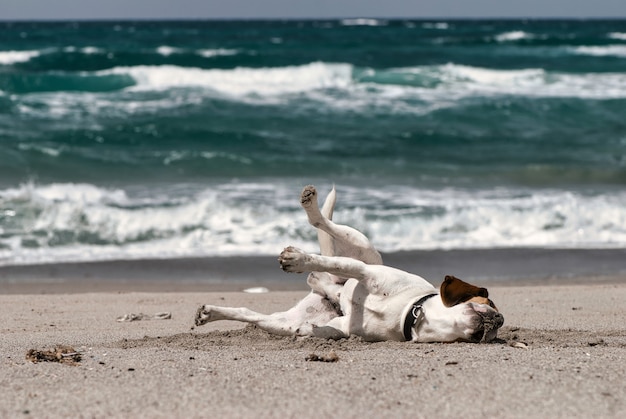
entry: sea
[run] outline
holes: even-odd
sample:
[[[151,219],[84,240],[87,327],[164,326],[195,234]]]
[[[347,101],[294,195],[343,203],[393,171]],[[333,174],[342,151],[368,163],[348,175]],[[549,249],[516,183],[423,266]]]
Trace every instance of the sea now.
[[[334,219],[363,231],[382,252],[490,249],[622,249],[626,247],[626,20],[434,20],[357,18],[326,20],[0,22],[0,266],[99,261],[277,255],[286,244],[317,251],[316,236],[298,202],[302,186],[314,183],[323,198],[334,185],[338,198]]]

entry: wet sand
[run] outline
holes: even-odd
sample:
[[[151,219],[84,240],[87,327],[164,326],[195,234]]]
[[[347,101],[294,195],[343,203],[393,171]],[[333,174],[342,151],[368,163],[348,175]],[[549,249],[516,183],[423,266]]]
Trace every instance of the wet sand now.
[[[237,291],[250,287],[265,285],[275,290],[306,290],[305,275],[286,274],[280,270],[276,256],[222,257],[113,261],[81,263],[62,263],[21,266],[0,266],[0,294],[17,293],[54,293],[138,291],[176,292]],[[446,275],[451,274],[467,281],[490,285],[544,284],[604,282],[611,282],[614,277],[626,277],[626,249],[558,249],[513,248],[499,249],[411,251],[383,254],[385,264],[418,274],[435,284],[439,283]]]

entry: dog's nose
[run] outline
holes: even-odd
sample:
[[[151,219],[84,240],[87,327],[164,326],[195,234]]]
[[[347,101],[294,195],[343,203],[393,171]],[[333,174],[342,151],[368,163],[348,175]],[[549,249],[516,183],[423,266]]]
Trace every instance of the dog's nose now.
[[[504,316],[499,312],[486,305],[480,304],[470,303],[473,310],[477,313],[480,318],[480,326],[472,336],[472,340],[477,342],[482,341],[487,342],[491,341],[497,337],[497,331],[504,323]]]
[[[501,313],[497,312],[496,312],[493,317],[494,328],[497,329],[501,327],[504,323],[504,317]]]
[[[480,316],[482,320],[483,325],[486,331],[486,332],[500,328],[504,322],[504,316],[500,313],[494,310],[484,311],[477,311]]]
[[[483,325],[483,334],[482,341],[486,342],[490,342],[496,339],[499,328],[503,325],[504,321],[504,317],[500,312],[494,312],[487,314],[481,314]]]

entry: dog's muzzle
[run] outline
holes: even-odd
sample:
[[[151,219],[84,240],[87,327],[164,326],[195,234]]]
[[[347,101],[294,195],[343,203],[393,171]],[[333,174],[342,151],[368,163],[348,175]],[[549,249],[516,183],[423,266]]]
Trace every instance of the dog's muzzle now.
[[[504,324],[504,316],[500,313],[494,310],[485,311],[475,310],[480,317],[481,325],[470,338],[472,342],[489,342],[493,340],[497,337],[497,330]]]

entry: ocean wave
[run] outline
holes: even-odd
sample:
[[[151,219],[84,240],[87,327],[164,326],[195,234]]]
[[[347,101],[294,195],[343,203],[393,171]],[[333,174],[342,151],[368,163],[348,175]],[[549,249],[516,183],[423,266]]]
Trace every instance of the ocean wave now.
[[[351,18],[347,19],[342,19],[340,22],[342,26],[385,26],[389,23],[386,20],[369,18]]]
[[[515,70],[501,70],[453,64],[383,69],[361,68],[345,63],[327,63],[317,62],[298,66],[256,68],[210,69],[181,67],[173,65],[122,67],[93,72],[0,75],[0,83],[5,93],[33,93],[37,94],[6,96],[20,114],[35,117],[59,119],[75,116],[76,122],[90,115],[152,114],[163,110],[201,104],[207,100],[223,100],[250,105],[288,106],[294,109],[323,113],[340,111],[422,115],[444,108],[463,106],[465,100],[513,96],[523,98],[573,98],[601,100],[626,98],[626,73],[565,73],[551,72],[538,68]]]
[[[65,53],[81,53],[87,55],[100,54],[104,54],[108,52],[104,49],[93,46],[80,47],[80,48],[73,46],[68,46],[61,49]]]
[[[210,58],[224,56],[230,56],[237,55],[240,51],[236,49],[218,48],[216,49],[205,49],[197,50],[196,53],[206,58]]]
[[[623,226],[626,219],[624,212],[619,208],[626,196],[622,194],[615,196],[585,196],[569,191],[540,191],[512,193],[506,190],[470,191],[456,190],[430,193],[418,192],[415,201],[411,206],[415,208],[413,217],[406,214],[390,223],[384,223],[369,233],[376,238],[381,249],[394,250],[405,250],[442,248],[541,247],[593,248],[600,247],[621,247],[626,239],[626,230]],[[376,217],[370,214],[368,218],[381,218],[389,212],[393,215],[395,210],[384,210]]]
[[[166,65],[162,66],[150,66],[120,67],[99,72],[100,75],[127,75],[133,77],[137,84],[132,88],[136,90],[162,90],[183,87],[203,87],[226,95],[239,97],[249,95],[272,96],[297,93],[326,88],[344,88],[352,82],[352,66],[348,64],[330,64],[318,62],[305,65],[270,68],[237,68],[228,70],[191,68]]]
[[[169,56],[176,53],[182,53],[185,51],[182,49],[164,45],[157,48],[156,51],[159,54],[165,56]]]
[[[82,119],[86,111],[90,115],[105,114],[109,116],[148,113],[201,103],[208,98],[257,105],[280,105],[318,112],[353,111],[366,111],[399,114],[424,114],[440,109],[462,105],[464,100],[510,96],[540,98],[626,99],[626,73],[565,73],[551,72],[538,68],[515,70],[501,70],[453,64],[383,69],[361,68],[345,63],[327,63],[317,62],[299,66],[255,68],[209,69],[181,67],[173,65],[122,67],[93,72],[0,75],[0,85],[5,86],[4,93],[38,93],[24,96],[11,95],[9,100],[15,103],[15,109],[21,114],[37,117],[65,118],[72,115]]]
[[[201,56],[205,58],[210,58],[226,56],[231,56],[236,55],[240,52],[236,49],[218,48],[210,49],[190,50],[182,48],[174,47],[166,45],[161,45],[156,50],[157,54],[167,57],[176,54],[195,54]]]
[[[422,28],[427,29],[431,29],[446,30],[450,28],[451,27],[450,23],[446,22],[426,22],[422,24]]]
[[[34,50],[32,51],[0,51],[0,65],[9,65],[17,63],[27,62],[33,58],[39,56],[42,52]]]
[[[0,85],[4,86],[6,91],[19,94],[35,93],[62,92],[75,92],[79,94],[83,93],[120,91],[134,84],[134,80],[130,77],[126,75],[104,74],[85,72],[80,73],[51,71],[44,73],[8,73],[4,74],[0,73]]]
[[[103,188],[87,184],[64,184],[38,185],[28,184],[16,188],[0,191],[0,200],[3,211],[0,215],[0,264],[98,260],[144,257],[170,257],[231,254],[274,253],[280,249],[276,239],[294,235],[292,217],[282,221],[280,213],[265,202],[259,202],[252,197],[248,205],[237,204],[243,190],[231,191],[222,197],[216,189],[194,191],[192,195],[173,196],[153,190],[148,194]],[[267,188],[255,187],[255,193]]]
[[[152,50],[142,50],[140,51],[126,50],[122,48],[105,48],[97,46],[80,46],[69,45],[64,47],[48,47],[38,50],[24,50],[0,51],[0,65],[9,65],[25,63],[44,55],[52,56],[56,54],[57,57],[49,60],[51,62],[55,62],[61,66],[66,65],[73,66],[77,63],[62,57],[68,55],[104,56],[108,59],[113,60],[116,54],[120,54],[131,57],[146,59],[151,53],[166,58],[176,55],[188,54],[213,59],[220,57],[234,56],[240,53],[241,49],[225,48],[204,48],[200,49],[182,48],[166,45],[162,45]]]
[[[526,97],[567,97],[605,99],[626,97],[626,73],[589,73],[581,74],[548,72],[543,69],[535,68],[516,70],[502,70],[452,64],[439,66],[428,66],[382,70],[368,70],[361,73],[360,81],[366,84],[381,85],[389,84],[402,87],[402,96],[422,99],[434,103],[449,103],[454,100],[472,97],[481,97],[499,95],[512,95]]]
[[[525,31],[508,31],[510,32],[505,32],[497,35],[493,38],[498,42],[502,43],[507,42],[513,42],[526,39],[531,39],[535,36]]]
[[[60,157],[62,150],[59,148],[48,147],[44,145],[36,144],[25,144],[23,143],[18,145],[18,149],[22,151],[33,151],[38,152],[50,157]]]
[[[622,57],[626,57],[626,45],[608,45],[606,46],[581,46],[573,48],[572,49],[574,53],[582,55],[599,56],[607,56]]]
[[[310,251],[317,251],[316,236],[286,185],[237,183],[217,185],[210,188],[146,189],[137,191],[104,188],[86,184],[25,185],[0,191],[0,264],[120,259],[263,254],[275,254],[287,244],[296,245]],[[351,225],[366,233],[381,251],[508,247],[548,247],[593,248],[620,247],[626,245],[626,215],[623,210],[626,203],[626,193],[587,195],[562,190],[532,191],[497,189],[473,191],[457,189],[429,190],[389,185],[384,188],[360,188],[349,186],[339,187],[340,202],[335,213],[335,220]]]
[[[607,36],[612,39],[614,39],[626,41],[626,33],[622,32],[612,32],[607,35]]]
[[[227,96],[260,100],[294,94],[311,93],[310,98],[325,98],[338,103],[354,99],[356,103],[404,98],[428,100],[458,99],[466,97],[486,95],[514,95],[538,97],[626,98],[626,75],[622,73],[589,73],[581,74],[548,72],[539,68],[515,70],[501,70],[453,64],[387,69],[356,68],[346,63],[325,63],[317,62],[305,65],[271,68],[238,68],[230,70],[210,70],[169,66],[147,66],[120,68],[102,71],[100,75],[126,75],[132,77],[137,83],[131,90],[163,90],[181,87],[203,87]],[[331,92],[326,96],[318,92],[330,90],[342,92],[348,96],[339,96]]]

